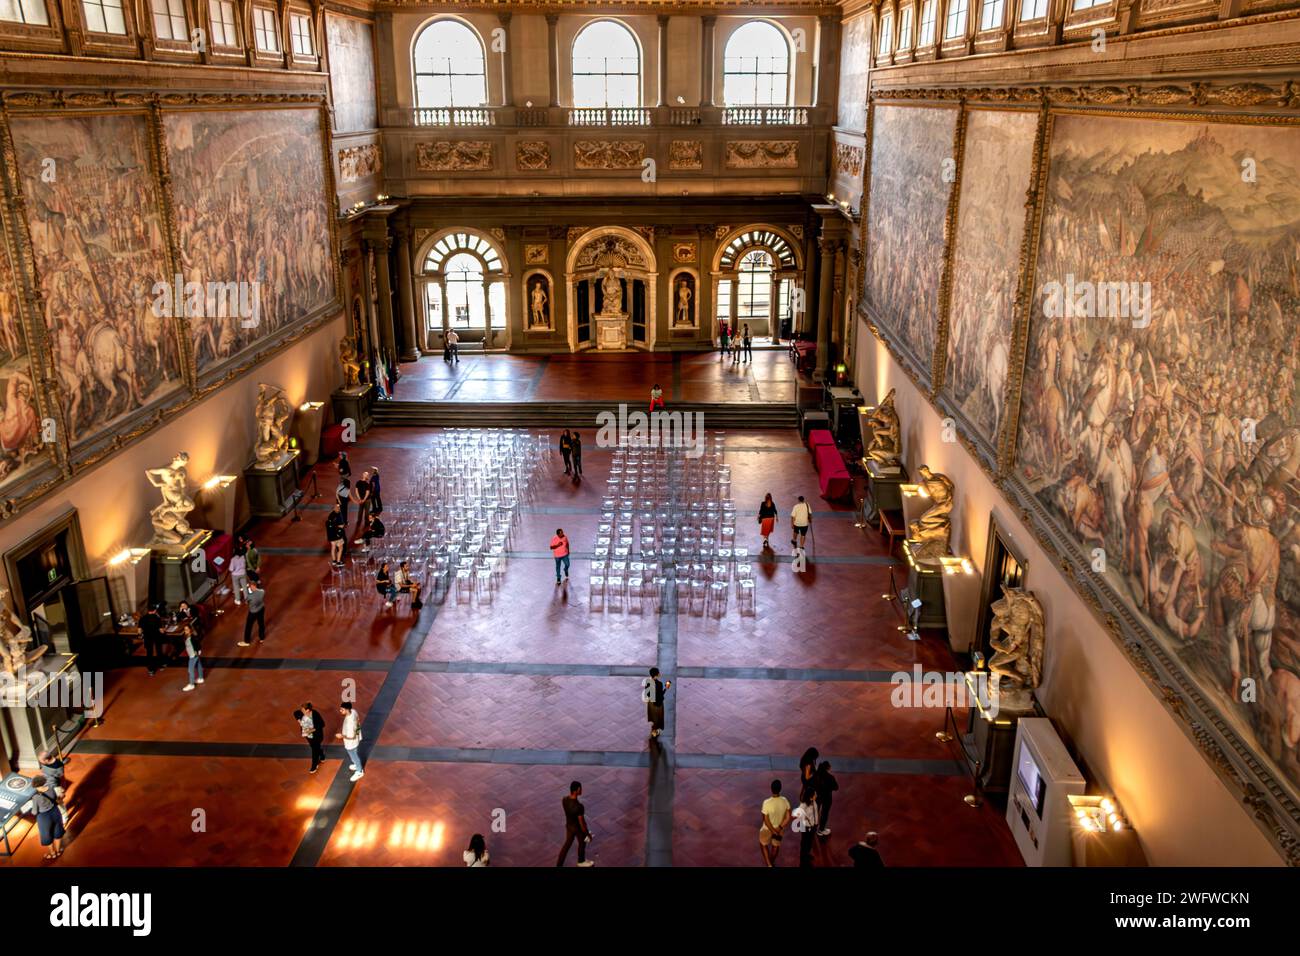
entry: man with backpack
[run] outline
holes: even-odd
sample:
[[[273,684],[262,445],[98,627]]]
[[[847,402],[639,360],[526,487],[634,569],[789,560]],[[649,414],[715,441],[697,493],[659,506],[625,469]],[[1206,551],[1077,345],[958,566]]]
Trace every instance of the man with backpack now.
[[[656,666],[649,669],[649,676],[643,680],[642,695],[643,701],[646,705],[647,719],[651,726],[650,733],[651,738],[657,738],[663,732],[665,716],[664,696],[671,686],[671,681],[659,681],[660,672]]]

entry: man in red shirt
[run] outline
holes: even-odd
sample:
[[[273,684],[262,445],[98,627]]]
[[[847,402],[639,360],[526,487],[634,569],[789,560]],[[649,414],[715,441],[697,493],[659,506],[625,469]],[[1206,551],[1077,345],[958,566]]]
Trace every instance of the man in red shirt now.
[[[567,580],[569,576],[570,560],[569,555],[570,551],[569,540],[561,527],[552,539],[549,546],[555,559],[557,585],[561,584],[561,569],[563,569],[563,579]]]

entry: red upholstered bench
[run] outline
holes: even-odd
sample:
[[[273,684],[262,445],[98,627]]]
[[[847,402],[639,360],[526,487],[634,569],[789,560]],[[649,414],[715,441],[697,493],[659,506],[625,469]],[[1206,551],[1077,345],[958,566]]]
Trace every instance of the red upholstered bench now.
[[[821,496],[828,501],[838,500],[847,496],[851,487],[850,476],[837,447],[821,445],[814,452],[819,479]]]
[[[329,458],[336,457],[344,448],[343,436],[344,430],[342,424],[336,424],[326,427],[323,431],[321,437],[321,447],[320,454],[322,458]]]
[[[808,446],[810,451],[813,455],[815,460],[817,451],[819,447],[828,446],[834,448],[836,443],[832,434],[828,429],[811,429],[808,435]]]

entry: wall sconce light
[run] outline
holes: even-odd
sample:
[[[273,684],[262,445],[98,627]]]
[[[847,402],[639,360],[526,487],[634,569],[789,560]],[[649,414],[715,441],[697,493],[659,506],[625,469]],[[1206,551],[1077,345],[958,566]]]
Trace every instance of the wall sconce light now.
[[[126,565],[135,566],[151,553],[149,548],[125,548],[107,561],[109,568],[119,568]]]
[[[929,498],[928,493],[924,485],[908,483],[900,484],[900,489],[903,495],[925,498]]]
[[[204,491],[212,491],[218,489],[224,489],[237,480],[235,475],[216,475],[209,479],[202,487]]]
[[[1067,795],[1075,816],[1075,826],[1090,833],[1119,832],[1125,830],[1128,826],[1118,808],[1110,798],[1098,796]]]
[[[945,574],[971,574],[975,572],[972,563],[966,558],[954,556],[941,556],[940,561],[943,567]]]
[[[311,401],[302,403],[299,407],[299,410],[305,412],[313,411],[322,407],[324,403],[319,401]]]
[[[377,202],[382,202],[386,201],[390,197],[386,194],[379,194],[376,199]]]

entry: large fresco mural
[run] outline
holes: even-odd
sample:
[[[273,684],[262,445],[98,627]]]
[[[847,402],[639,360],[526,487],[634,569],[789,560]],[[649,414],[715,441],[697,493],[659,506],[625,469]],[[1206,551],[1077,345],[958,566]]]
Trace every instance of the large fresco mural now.
[[[841,129],[861,132],[865,130],[868,89],[868,73],[871,60],[872,18],[866,14],[843,21],[840,51],[840,71],[838,101],[837,124]]]
[[[1300,128],[1237,123],[1069,114],[1054,116],[1017,441],[1016,477],[1035,495],[1051,521],[1073,537],[1138,621],[1197,684],[1208,701],[1296,790],[1300,780],[1300,474],[1296,332],[1300,315]]]
[[[350,17],[326,14],[326,29],[328,57],[335,132],[344,133],[374,130],[378,125],[372,27],[368,22]]]
[[[29,220],[27,224],[45,309],[44,322],[52,348],[68,444],[73,447],[107,433],[125,417],[183,388],[182,363],[173,322],[165,311],[156,308],[154,286],[169,279],[145,115],[128,113],[85,116],[21,116],[9,121]]]
[[[951,190],[957,176],[952,156],[957,108],[908,107],[875,104],[872,120],[865,287],[868,311],[909,352],[914,371],[929,383],[939,320],[938,304],[945,249],[945,223]]]
[[[0,209],[0,227],[4,228],[0,241],[0,490],[15,484],[48,458],[44,453],[35,387],[36,379],[31,369],[30,353],[20,311],[19,277],[10,253],[8,213]]]
[[[945,358],[944,391],[978,436],[994,451],[1004,414],[1005,392],[1011,360],[1011,344],[1027,192],[1030,186],[1038,113],[973,109],[968,115],[964,143]]]
[[[185,281],[205,291],[205,307],[188,319],[196,367],[200,374],[235,358],[258,343],[288,329],[335,300],[319,111],[313,108],[165,113],[164,126],[172,182],[178,241]],[[214,301],[213,288],[231,288],[239,300]]]

